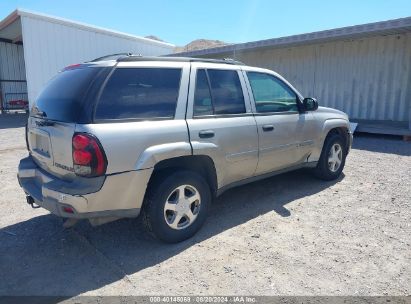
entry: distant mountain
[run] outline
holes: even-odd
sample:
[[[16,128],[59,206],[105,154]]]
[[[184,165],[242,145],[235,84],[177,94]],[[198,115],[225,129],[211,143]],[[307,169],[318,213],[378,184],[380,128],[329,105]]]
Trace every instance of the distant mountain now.
[[[198,39],[197,39],[193,41],[184,46],[179,46],[175,47],[174,52],[175,53],[185,52],[211,48],[228,45],[230,44],[223,41],[218,40]],[[165,41],[154,35],[149,35],[144,37],[146,38],[163,42],[165,42]]]
[[[184,46],[179,46],[175,47],[174,52],[175,53],[185,52],[211,48],[223,46],[230,44],[223,41],[218,40],[198,39],[191,42]]]

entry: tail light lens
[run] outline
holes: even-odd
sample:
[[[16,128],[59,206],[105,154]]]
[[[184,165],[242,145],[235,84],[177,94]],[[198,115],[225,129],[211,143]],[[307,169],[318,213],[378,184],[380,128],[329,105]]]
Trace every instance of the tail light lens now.
[[[75,173],[80,176],[89,177],[94,177],[103,175],[106,171],[107,165],[107,160],[103,149],[98,139],[91,135],[86,133],[77,133],[73,135],[72,144],[72,153],[74,169]]]

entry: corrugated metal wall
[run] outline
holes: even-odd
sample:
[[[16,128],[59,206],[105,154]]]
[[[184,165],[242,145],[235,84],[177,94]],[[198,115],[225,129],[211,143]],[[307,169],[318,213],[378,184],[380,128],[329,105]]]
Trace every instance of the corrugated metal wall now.
[[[277,71],[287,79],[305,96],[316,97],[321,105],[333,107],[347,112],[351,118],[373,120],[409,121],[411,102],[411,33],[396,35],[381,36],[345,41],[340,41],[286,48],[256,49],[251,51],[209,56],[215,58],[231,57],[250,65],[267,68]]]
[[[0,42],[0,80],[1,101],[4,103],[5,100],[15,97],[19,99],[26,95],[27,91],[26,82],[12,82],[9,80],[19,80],[26,81],[24,58],[23,53],[23,49],[22,45],[11,44],[11,43]]]
[[[158,45],[141,41],[134,40],[71,26],[65,24],[55,23],[40,19],[27,16],[22,16],[22,25],[24,52],[27,73],[29,100],[32,103],[48,80],[64,67],[71,64],[91,60],[109,54],[127,52],[131,52],[136,54],[149,55],[155,56],[172,53],[172,47]]]

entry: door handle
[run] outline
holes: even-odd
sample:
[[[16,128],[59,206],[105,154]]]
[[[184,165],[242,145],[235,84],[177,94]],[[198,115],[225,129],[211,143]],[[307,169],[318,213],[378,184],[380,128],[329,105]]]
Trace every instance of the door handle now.
[[[213,130],[204,130],[199,132],[199,137],[202,138],[211,138],[215,136],[215,134]]]
[[[272,131],[274,130],[274,126],[270,124],[271,125],[263,125],[262,127],[263,131],[268,132],[268,131]]]

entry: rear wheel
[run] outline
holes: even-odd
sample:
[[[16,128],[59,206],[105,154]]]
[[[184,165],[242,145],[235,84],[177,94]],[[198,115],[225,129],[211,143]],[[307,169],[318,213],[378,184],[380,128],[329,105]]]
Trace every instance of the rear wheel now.
[[[150,184],[143,210],[143,214],[146,226],[156,237],[166,242],[174,243],[182,241],[194,235],[202,226],[206,218],[211,201],[211,195],[209,187],[207,183],[201,176],[194,172],[188,171],[179,171],[163,178],[159,178]]]
[[[345,164],[346,154],[346,148],[342,136],[338,134],[333,134],[327,138],[324,144],[322,152],[317,166],[314,170],[315,175],[319,178],[325,180],[332,180],[336,179],[340,176]]]

